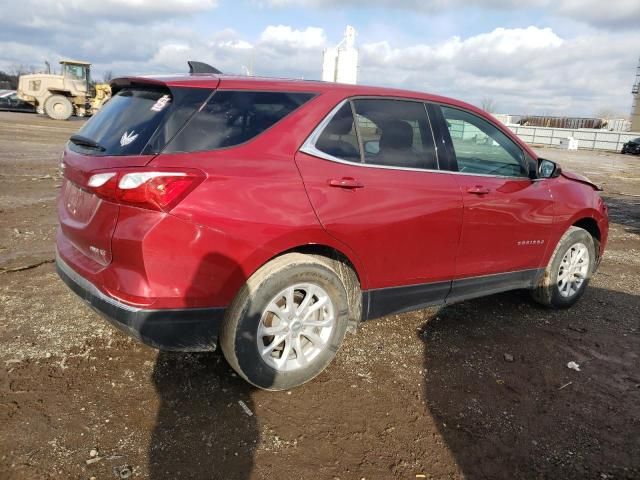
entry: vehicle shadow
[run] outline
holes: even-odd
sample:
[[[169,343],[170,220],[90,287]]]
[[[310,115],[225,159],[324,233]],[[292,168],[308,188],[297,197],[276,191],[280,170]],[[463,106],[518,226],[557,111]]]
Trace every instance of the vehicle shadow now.
[[[530,301],[526,292],[513,292],[465,302],[444,308],[424,326],[419,335],[425,346],[425,401],[442,437],[466,479],[563,478],[640,478],[640,439],[638,423],[640,416],[640,374],[637,369],[640,359],[640,297],[591,286],[579,303],[569,310],[555,311],[543,309]],[[570,360],[580,364],[580,372],[566,368]]]
[[[232,480],[249,478],[253,468],[254,453],[260,440],[259,426],[252,400],[253,387],[235,374],[219,350],[209,353],[159,352],[152,376],[159,399],[158,412],[149,447],[149,477],[153,479],[171,479],[186,478]],[[203,286],[213,284],[212,265],[227,267],[217,271],[232,272],[229,278],[215,278],[216,284],[221,285],[226,281],[244,281],[241,269],[229,264],[230,260],[217,254],[210,254],[202,261],[201,266],[194,276],[186,298],[193,298],[203,295]]]

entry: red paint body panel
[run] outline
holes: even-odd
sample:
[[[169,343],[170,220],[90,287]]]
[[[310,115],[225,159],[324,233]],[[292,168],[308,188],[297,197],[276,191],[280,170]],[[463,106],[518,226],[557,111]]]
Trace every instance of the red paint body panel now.
[[[304,153],[298,153],[296,159],[312,203],[321,222],[329,234],[353,248],[366,265],[371,289],[449,280],[455,275],[455,259],[462,222],[462,197],[457,187],[455,176],[446,173],[422,172],[372,168],[338,163],[313,157]],[[330,179],[352,178],[361,183],[364,187],[352,190],[329,186]]]
[[[409,98],[456,106],[496,122],[473,106],[452,99],[409,91],[325,83],[240,77],[194,76],[182,77],[134,78],[134,82],[164,84],[171,86],[318,93],[316,97],[249,142],[235,147],[211,152],[125,157],[84,156],[67,149],[64,156],[65,178],[58,207],[60,222],[57,238],[58,254],[69,266],[105,294],[127,304],[152,309],[228,306],[248,277],[273,257],[300,246],[319,244],[341,251],[355,266],[363,290],[451,280],[465,277],[545,266],[559,238],[570,225],[584,218],[593,218],[601,230],[601,252],[606,244],[607,230],[606,206],[591,186],[563,177],[534,182],[437,172],[369,168],[324,160],[299,152],[301,145],[326,115],[341,101],[352,96],[377,96]],[[133,167],[151,171],[197,169],[205,174],[205,180],[168,213],[148,210],[101,200],[85,190],[91,174]],[[365,187],[350,191],[329,186],[329,179],[355,178]],[[496,125],[536,160],[536,154],[501,124]],[[479,196],[466,192],[477,184],[487,187],[491,192]],[[517,246],[519,240],[544,240],[544,245]]]
[[[94,271],[99,270],[110,263],[112,259],[111,246],[111,237],[115,228],[119,210],[119,206],[102,200],[85,190],[90,177],[96,171],[130,167],[142,166],[149,162],[152,157],[146,156],[98,157],[81,155],[65,148],[62,160],[64,167],[64,177],[58,202],[60,228],[66,239],[85,255],[95,261]]]
[[[583,219],[592,219],[597,223],[600,234],[600,256],[604,253],[608,237],[608,217],[606,203],[596,192],[594,187],[580,180],[576,181],[562,175],[558,178],[548,179],[549,187],[554,199],[555,210],[554,225],[552,232],[551,244],[555,246],[560,238],[570,226]],[[545,259],[548,260],[552,252],[547,252]]]
[[[458,251],[457,261],[456,278],[462,278],[514,271],[540,268],[544,266],[544,255],[550,241],[554,216],[554,203],[546,180],[538,181],[522,179],[466,175],[455,175],[464,200],[464,223]],[[486,194],[472,193],[468,191],[477,188],[486,189]]]

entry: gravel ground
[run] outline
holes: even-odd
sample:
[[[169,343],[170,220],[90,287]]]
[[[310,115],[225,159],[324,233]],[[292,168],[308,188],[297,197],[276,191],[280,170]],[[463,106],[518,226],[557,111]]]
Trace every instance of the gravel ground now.
[[[548,311],[533,304],[524,292],[512,292],[441,308],[391,316],[362,325],[357,334],[349,336],[333,364],[313,382],[290,392],[272,393],[255,390],[236,377],[219,354],[167,354],[144,347],[115,330],[90,310],[59,281],[52,266],[59,156],[66,138],[81,125],[81,121],[57,122],[33,115],[0,112],[0,479],[145,478],[269,479],[274,478],[363,479],[465,478],[640,479],[640,158],[607,153],[540,150],[541,154],[604,185],[612,221],[609,248],[599,271],[581,302],[569,311]],[[566,368],[570,360],[580,364],[580,372]]]

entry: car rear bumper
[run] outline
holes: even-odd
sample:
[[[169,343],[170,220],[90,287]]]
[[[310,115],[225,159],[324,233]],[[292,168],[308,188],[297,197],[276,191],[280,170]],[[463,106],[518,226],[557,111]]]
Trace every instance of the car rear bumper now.
[[[76,272],[58,256],[56,256],[56,270],[61,279],[79,296],[96,311],[121,330],[149,346],[163,350],[176,351],[213,351],[216,347],[219,326],[224,316],[225,308],[149,309],[142,309],[128,305],[106,295],[95,286]]]

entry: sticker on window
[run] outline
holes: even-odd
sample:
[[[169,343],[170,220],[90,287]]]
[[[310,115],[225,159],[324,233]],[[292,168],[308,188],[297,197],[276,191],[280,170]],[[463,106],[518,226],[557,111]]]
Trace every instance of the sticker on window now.
[[[171,99],[170,95],[163,95],[163,96],[159,98],[156,102],[150,109],[152,111],[159,112],[163,110],[171,101]]]
[[[131,131],[131,133],[129,133],[125,131],[120,140],[120,145],[123,147],[128,145],[135,141],[139,134],[135,134],[134,135],[135,131]]]

